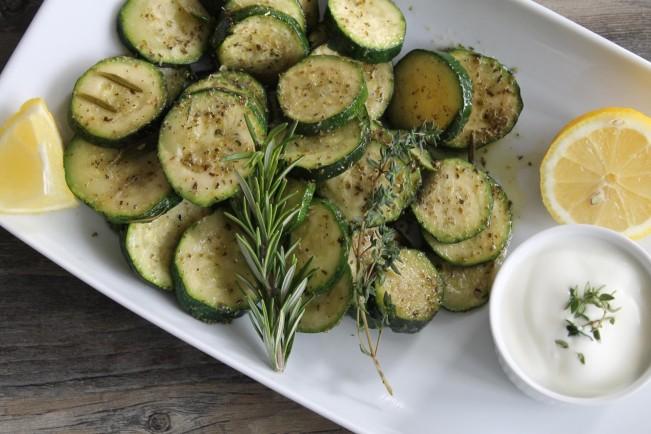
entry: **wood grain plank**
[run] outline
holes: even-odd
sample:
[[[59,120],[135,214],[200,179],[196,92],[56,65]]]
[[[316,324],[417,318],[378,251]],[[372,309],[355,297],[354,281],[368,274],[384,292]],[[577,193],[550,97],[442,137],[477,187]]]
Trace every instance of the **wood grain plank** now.
[[[344,432],[335,425],[205,355],[143,320],[95,291],[0,229],[0,433],[39,432],[226,433]],[[651,2],[647,0],[540,0],[541,4],[551,8],[644,57],[651,58]],[[0,70],[4,65],[41,2],[37,0],[0,0]]]

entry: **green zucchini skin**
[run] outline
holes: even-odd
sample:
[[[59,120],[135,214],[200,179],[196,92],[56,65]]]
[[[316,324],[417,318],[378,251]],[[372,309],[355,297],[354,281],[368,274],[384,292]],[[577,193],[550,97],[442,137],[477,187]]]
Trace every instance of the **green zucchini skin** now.
[[[472,112],[472,82],[468,74],[459,62],[448,53],[417,49],[410,52],[400,60],[394,69],[395,79],[395,86],[393,98],[387,111],[388,118],[394,128],[408,130],[419,127],[428,122],[433,122],[438,127],[444,130],[440,139],[445,141],[458,135],[467,122]],[[432,98],[441,98],[451,94],[455,95],[454,105],[449,105],[450,101],[442,100],[435,105],[431,105]],[[445,120],[440,119],[444,115]]]
[[[330,330],[337,326],[351,305],[353,294],[352,280],[350,270],[346,270],[344,274],[329,292],[315,297],[307,304],[305,312],[298,326],[298,331],[302,333],[322,333]]]
[[[440,309],[442,286],[440,276],[437,270],[424,253],[416,250],[402,249],[399,258],[395,264],[400,274],[388,269],[381,280],[375,285],[376,295],[375,301],[379,311],[386,319],[390,328],[395,332],[412,334],[420,331],[429,323]],[[407,282],[410,278],[415,280]],[[412,269],[417,269],[414,273]]]
[[[343,173],[355,164],[363,155],[370,141],[370,122],[364,110],[360,116],[349,122],[358,122],[361,128],[361,132],[358,140],[356,144],[349,153],[338,160],[331,163],[314,167],[309,167],[299,161],[297,165],[292,172],[297,177],[319,181],[330,179]],[[323,134],[336,134],[337,129]]]
[[[339,250],[336,264],[332,270],[319,270],[309,279],[306,291],[310,294],[319,295],[326,293],[339,281],[348,268],[348,257],[350,248],[349,227],[341,211],[329,201],[322,199],[314,199],[310,208],[311,213],[317,206],[325,209],[333,220],[332,222],[336,232],[331,233],[323,232],[323,228],[319,226],[322,222],[310,220],[310,214],[303,223],[290,233],[290,243],[298,242],[297,255],[299,269],[306,264],[311,257],[315,257],[312,267],[318,268],[318,252],[325,251],[328,241],[335,245],[331,247]],[[304,244],[314,240],[315,245]],[[311,240],[306,237],[311,235],[316,238]],[[327,277],[322,278],[321,273]],[[336,239],[331,238],[336,235]]]
[[[164,291],[173,291],[173,282],[169,272],[173,258],[175,249],[184,231],[195,222],[210,213],[209,209],[201,208],[186,202],[182,202],[151,222],[141,223],[133,223],[123,227],[120,231],[120,245],[124,256],[131,269],[146,283]]]
[[[488,145],[499,140],[509,134],[515,126],[524,107],[520,87],[512,71],[507,68],[496,59],[462,48],[457,48],[449,52],[467,71],[473,83],[473,110],[465,126],[456,136],[447,138],[443,145],[453,149],[467,149],[472,146],[478,148]]]
[[[370,63],[382,63],[389,62],[401,52],[404,42],[404,35],[406,31],[406,21],[403,15],[401,18],[401,24],[405,30],[402,37],[399,42],[391,46],[380,49],[376,48],[367,47],[357,42],[346,33],[333,15],[329,6],[325,9],[324,21],[329,37],[329,44],[337,51],[354,59]]]
[[[123,148],[145,138],[155,132],[161,118],[169,101],[165,77],[161,71],[153,65],[145,61],[127,56],[118,56],[102,60],[91,67],[76,81],[68,110],[68,120],[71,127],[78,136],[96,145],[112,148]],[[96,131],[81,118],[85,116],[76,109],[76,104],[80,90],[83,86],[84,81],[104,67],[114,64],[128,64],[148,70],[157,83],[155,91],[160,95],[150,104],[154,109],[149,119],[142,122],[136,127],[119,135],[110,137],[103,133]],[[108,119],[112,116],[103,116],[103,119]]]
[[[285,116],[297,122],[296,131],[301,134],[308,135],[315,135],[333,130],[342,126],[349,121],[362,113],[366,111],[366,103],[368,96],[368,90],[364,76],[363,70],[359,64],[339,56],[320,55],[318,56],[310,56],[295,65],[283,73],[280,77],[278,85],[277,96],[279,104]],[[288,106],[292,103],[291,93],[295,87],[291,74],[302,68],[308,68],[318,62],[340,63],[342,67],[352,67],[356,68],[358,86],[355,92],[354,97],[347,106],[341,107],[339,111],[333,115],[317,121],[308,121],[292,115]],[[314,103],[318,105],[318,101]]]
[[[173,263],[171,272],[174,284],[176,298],[181,308],[187,313],[197,320],[210,324],[218,323],[227,324],[240,317],[246,313],[246,309],[234,309],[229,307],[223,306],[217,309],[202,302],[192,297],[185,286],[182,278],[176,265]]]
[[[117,33],[119,38],[122,43],[129,51],[153,64],[160,66],[171,66],[190,65],[200,60],[209,47],[211,29],[213,24],[195,16],[198,25],[202,27],[195,35],[198,39],[199,43],[197,49],[193,52],[179,58],[167,57],[163,55],[157,56],[143,48],[139,48],[137,43],[127,29],[128,16],[131,7],[136,7],[134,6],[142,0],[126,0],[123,4],[118,14],[117,26]],[[172,0],[163,0],[167,2]]]
[[[277,1],[273,2],[257,0],[248,5],[237,5],[238,0],[226,0],[223,7],[225,13],[232,13],[250,6],[260,6],[267,7],[285,14],[294,20],[300,29],[305,32],[307,29],[306,16],[298,0],[284,0],[285,2],[281,4]]]
[[[237,24],[249,18],[257,16],[270,17],[280,22],[290,29],[297,42],[302,53],[300,58],[306,57],[309,53],[310,46],[307,37],[296,21],[291,17],[283,13],[267,7],[261,6],[251,6],[246,8],[224,15],[217,25],[211,40],[216,59],[218,63],[228,68],[235,69],[224,63],[223,59],[220,55],[221,48],[225,41],[234,34],[234,29]],[[278,78],[278,74],[282,71],[266,71],[257,73],[246,68],[238,68],[244,70],[258,79],[266,83],[275,83]],[[291,62],[287,62],[289,67],[296,63],[293,59]]]
[[[233,225],[222,210],[217,210],[193,224],[184,232],[175,250],[171,272],[176,296],[181,308],[196,319],[209,323],[228,323],[242,315],[249,307],[244,294],[239,292],[236,277],[239,273],[249,280],[253,278],[237,244]]]
[[[512,227],[512,215],[510,202],[504,190],[496,183],[492,182],[493,205],[489,222],[485,230],[473,237],[458,243],[448,244],[438,242],[425,231],[423,235],[425,240],[436,255],[448,263],[459,266],[472,266],[492,261],[498,258],[507,247],[511,239]]]
[[[144,222],[152,220],[176,206],[182,199],[174,193],[162,174],[162,169],[156,166],[158,162],[153,151],[137,149],[131,149],[122,154],[118,150],[97,146],[77,136],[66,147],[64,154],[64,166],[66,183],[75,196],[82,202],[105,217],[110,223],[118,225],[136,222]],[[157,191],[158,195],[144,207],[141,203],[135,203],[136,207],[131,206],[139,199],[133,197],[137,181],[146,184],[137,186],[148,192]],[[141,164],[137,170],[126,168],[126,173],[120,173],[117,164],[121,163],[129,164]],[[133,179],[129,185],[125,180],[134,176],[141,176],[141,179]],[[122,199],[118,202],[115,198],[118,191]],[[109,171],[104,165],[116,165]],[[121,203],[127,201],[126,205]]]
[[[492,182],[486,173],[478,169],[467,161],[455,158],[435,161],[436,171],[427,173],[424,180],[423,185],[416,200],[411,207],[413,213],[423,229],[440,243],[455,244],[474,237],[483,231],[489,225],[493,204]]]

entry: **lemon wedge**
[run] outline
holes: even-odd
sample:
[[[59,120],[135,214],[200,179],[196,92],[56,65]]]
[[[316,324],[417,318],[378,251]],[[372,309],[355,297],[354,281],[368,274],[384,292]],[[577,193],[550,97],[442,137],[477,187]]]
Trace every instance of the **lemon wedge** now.
[[[651,118],[635,110],[626,108],[605,108],[579,117],[563,128],[553,141],[541,165],[541,191],[544,204],[553,218],[560,223],[574,223],[593,224],[614,230],[636,240],[651,234]]]
[[[0,213],[38,213],[72,207],[77,204],[65,181],[62,140],[53,117],[42,99],[33,99],[26,102],[17,113],[10,117],[0,129]]]

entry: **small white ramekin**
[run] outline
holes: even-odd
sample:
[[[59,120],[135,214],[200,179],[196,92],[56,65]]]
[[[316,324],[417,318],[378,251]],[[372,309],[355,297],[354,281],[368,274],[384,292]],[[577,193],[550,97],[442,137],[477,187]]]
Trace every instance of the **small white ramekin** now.
[[[556,245],[560,246],[571,241],[573,237],[582,236],[600,240],[626,251],[637,260],[648,274],[651,281],[651,256],[644,251],[639,245],[627,238],[611,230],[589,225],[566,225],[552,228],[539,233],[526,241],[511,253],[496,276],[491,295],[490,308],[490,324],[499,362],[507,377],[525,394],[539,401],[551,404],[602,405],[631,395],[651,382],[651,364],[647,369],[636,381],[624,389],[596,397],[578,397],[561,394],[545,387],[534,380],[514,361],[505,343],[499,319],[504,305],[504,298],[509,296],[509,289],[507,284],[512,274],[523,261],[543,246]]]

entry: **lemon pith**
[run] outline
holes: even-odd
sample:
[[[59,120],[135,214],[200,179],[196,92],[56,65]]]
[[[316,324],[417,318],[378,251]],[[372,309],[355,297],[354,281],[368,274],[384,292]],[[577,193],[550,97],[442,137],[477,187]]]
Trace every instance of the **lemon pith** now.
[[[635,239],[651,234],[651,118],[633,109],[621,108],[606,108],[586,114],[569,123],[555,138],[545,156],[540,168],[542,197],[545,206],[553,218],[560,223],[577,223],[594,224],[612,229]]]

